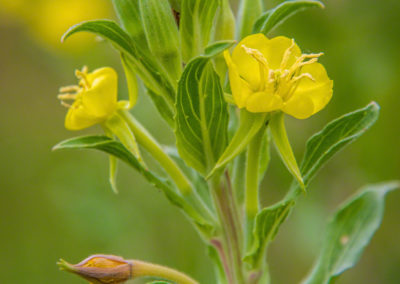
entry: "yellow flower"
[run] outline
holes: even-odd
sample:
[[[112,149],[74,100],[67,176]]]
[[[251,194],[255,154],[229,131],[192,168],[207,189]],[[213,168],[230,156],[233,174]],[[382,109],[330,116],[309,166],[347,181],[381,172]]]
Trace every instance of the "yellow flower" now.
[[[63,105],[69,107],[69,109],[65,121],[65,127],[70,130],[80,130],[104,121],[111,116],[112,116],[118,107],[117,98],[117,74],[112,68],[108,67],[99,68],[90,73],[88,73],[87,67],[83,67],[82,71],[76,70],[76,75],[80,80],[78,85],[64,87],[60,88],[61,94],[57,95]],[[66,103],[65,100],[73,100],[72,105]]]
[[[250,112],[270,112],[280,110],[298,119],[304,119],[309,117],[324,108],[331,98],[333,83],[329,78],[323,65],[317,62],[322,53],[316,54],[302,54],[300,48],[295,44],[294,40],[281,36],[269,39],[262,34],[255,34],[244,38],[235,48],[231,56],[228,50],[224,54],[228,66],[230,83],[233,97],[236,105],[240,108],[245,108]]]

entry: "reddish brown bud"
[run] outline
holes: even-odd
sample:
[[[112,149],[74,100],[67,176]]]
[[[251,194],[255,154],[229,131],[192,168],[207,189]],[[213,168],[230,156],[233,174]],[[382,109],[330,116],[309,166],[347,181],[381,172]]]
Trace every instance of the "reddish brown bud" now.
[[[81,262],[74,265],[67,262],[61,259],[57,264],[61,267],[59,268],[78,275],[95,284],[116,284],[123,283],[128,280],[132,278],[132,262],[124,259],[121,257],[110,255],[92,255]]]

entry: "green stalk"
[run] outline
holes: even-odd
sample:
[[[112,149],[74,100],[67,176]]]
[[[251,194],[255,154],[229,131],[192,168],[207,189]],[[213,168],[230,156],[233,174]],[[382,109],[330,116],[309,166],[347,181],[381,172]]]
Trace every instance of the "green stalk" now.
[[[191,183],[171,157],[166,154],[165,152],[155,139],[127,110],[122,110],[118,112],[126,122],[134,134],[138,143],[141,145],[157,160],[167,173],[173,180],[182,194],[185,196],[190,194],[192,190],[192,186]]]
[[[218,213],[219,221],[222,231],[223,246],[231,268],[229,271],[225,271],[227,274],[231,272],[231,274],[226,277],[231,280],[230,284],[245,284],[244,280],[242,263],[242,249],[241,240],[242,238],[240,234],[241,230],[240,226],[231,204],[232,196],[228,196],[233,192],[226,187],[220,185],[220,176],[217,172],[210,181],[210,186],[214,201],[214,203]]]
[[[171,178],[174,181],[184,198],[194,205],[204,216],[213,221],[215,219],[214,215],[204,203],[204,201],[198,196],[197,191],[192,190],[192,185],[184,173],[175,162],[162,148],[151,134],[126,110],[120,110],[119,113],[126,122],[134,134],[138,143],[146,149],[152,156],[158,162]]]
[[[135,260],[131,260],[133,278],[142,277],[153,277],[160,278],[172,281],[175,283],[184,284],[200,284],[185,274],[176,270],[163,266],[146,262]]]
[[[260,208],[259,199],[259,169],[260,163],[259,163],[261,151],[262,141],[264,133],[266,127],[264,125],[259,131],[248,145],[246,167],[246,176],[245,199],[246,228],[246,247],[249,248],[252,243],[253,234],[253,230],[255,218]]]

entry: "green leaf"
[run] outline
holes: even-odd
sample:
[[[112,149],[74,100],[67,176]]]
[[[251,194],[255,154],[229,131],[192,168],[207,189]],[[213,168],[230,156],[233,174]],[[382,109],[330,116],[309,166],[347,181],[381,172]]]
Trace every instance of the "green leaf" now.
[[[300,167],[304,177],[305,184],[308,185],[312,178],[320,167],[337,152],[363,134],[368,129],[372,126],[377,119],[379,114],[379,106],[373,102],[364,108],[347,114],[329,123],[319,132],[312,136],[307,143],[306,152]],[[276,234],[280,226],[287,217],[301,192],[298,183],[293,183],[291,190],[284,200],[275,205],[265,208],[257,215],[254,236],[255,241],[251,250],[247,253],[246,260],[254,264],[265,255],[265,248]]]
[[[390,191],[400,187],[400,182],[388,182],[379,184],[371,185],[362,188],[359,193],[345,202],[333,216],[326,229],[321,253],[311,273],[303,283],[306,284],[328,284],[336,277],[346,270],[354,266],[359,259],[365,247],[367,246],[375,232],[379,227],[383,218],[385,195]]]
[[[86,21],[75,25],[68,29],[61,39],[62,42],[69,38],[73,34],[84,31],[94,33],[108,40],[120,51],[135,56],[132,44],[129,35],[118,26],[114,21],[108,20],[94,20],[90,21]]]
[[[209,42],[210,38],[210,33],[212,26],[214,17],[217,9],[220,4],[220,0],[181,0],[180,36],[182,45],[182,57],[185,62],[189,62],[191,58],[200,55]]]
[[[134,41],[136,45],[146,49],[148,48],[147,42],[143,26],[141,20],[140,9],[138,0],[113,0],[114,7],[117,15],[123,27],[131,37]]]
[[[255,21],[260,15],[262,12],[262,0],[241,0],[239,8],[238,17],[239,21],[237,25],[237,32],[236,39],[242,39],[250,34],[251,34],[253,25]]]
[[[323,164],[342,148],[355,140],[368,130],[377,120],[379,115],[379,104],[372,102],[364,108],[347,114],[334,120],[325,126],[322,130],[311,137],[307,142],[304,157],[300,167],[303,175],[305,184],[308,184],[315,175],[317,171],[321,168]]]
[[[160,63],[173,86],[175,86],[177,81],[180,77],[182,66],[181,62],[180,45],[178,30],[175,20],[172,13],[171,7],[168,1],[152,0],[139,0],[141,17],[145,33],[150,50],[158,62]]]
[[[271,117],[270,123],[270,128],[274,143],[283,162],[289,171],[297,181],[302,189],[305,190],[302,176],[301,174],[291,147],[288,139],[284,123],[284,112],[279,112]]]
[[[267,11],[258,18],[253,27],[253,33],[262,33],[266,35],[271,31],[290,17],[298,12],[306,9],[315,7],[324,8],[323,3],[319,1],[307,0],[300,0],[296,1],[287,1],[270,10]]]
[[[270,207],[265,208],[258,213],[256,217],[255,224],[253,232],[253,245],[251,246],[244,259],[244,261],[250,263],[253,268],[257,268],[261,265],[267,246],[275,237],[281,225],[285,220],[294,204],[293,200],[280,202]]]
[[[233,40],[220,40],[222,41],[218,41],[211,44],[205,48],[204,55],[208,57],[213,57],[221,53],[226,49],[230,48],[232,46],[237,42]]]
[[[171,203],[183,210],[190,219],[194,222],[201,232],[207,236],[211,236],[213,228],[198,212],[179,195],[173,185],[167,180],[159,176],[143,166],[131,152],[124,147],[121,143],[106,136],[85,136],[83,137],[77,137],[63,141],[53,147],[53,150],[66,149],[94,149],[99,150],[114,156],[125,162],[136,170],[150,183],[162,191]]]
[[[164,97],[153,92],[152,90],[148,89],[148,92],[147,92],[153,103],[163,119],[164,119],[171,128],[174,128],[175,123],[174,120],[174,111],[167,102]]]
[[[177,142],[177,146],[179,153],[186,163],[204,175],[211,169],[225,148],[227,141],[227,130],[229,117],[226,103],[223,97],[223,92],[219,82],[219,78],[213,68],[208,56],[199,56],[188,63],[179,82],[176,106],[176,126],[175,133]]]
[[[207,178],[211,177],[215,173],[224,167],[245,149],[249,143],[252,139],[258,132],[265,123],[267,119],[267,114],[263,113],[251,113],[245,110],[242,110],[240,116],[240,121],[238,129],[234,135],[232,139],[221,156],[218,160],[215,166],[208,176]]]

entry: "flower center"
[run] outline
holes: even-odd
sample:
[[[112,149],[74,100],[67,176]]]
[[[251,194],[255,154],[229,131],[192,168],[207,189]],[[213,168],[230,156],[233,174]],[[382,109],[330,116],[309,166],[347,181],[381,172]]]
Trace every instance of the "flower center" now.
[[[79,80],[80,78],[79,85],[73,85],[62,87],[59,90],[60,94],[57,97],[61,102],[62,105],[68,108],[75,107],[79,107],[79,102],[80,102],[83,91],[88,90],[91,86],[91,85],[87,77],[88,75],[88,70],[87,66],[83,66],[82,70],[77,70],[75,71],[75,75]],[[65,101],[73,101],[73,104],[68,103]]]
[[[248,47],[244,45],[241,46],[247,54],[251,55],[259,64],[259,68],[260,80],[256,92],[266,92],[278,95],[286,102],[293,95],[302,79],[308,79],[314,81],[316,81],[310,73],[302,73],[301,71],[303,66],[317,62],[319,57],[324,53],[312,54],[303,54],[297,58],[293,64],[289,65],[289,61],[295,45],[294,39],[291,45],[285,51],[279,68],[275,69],[270,68],[267,60],[263,54],[259,50]]]

